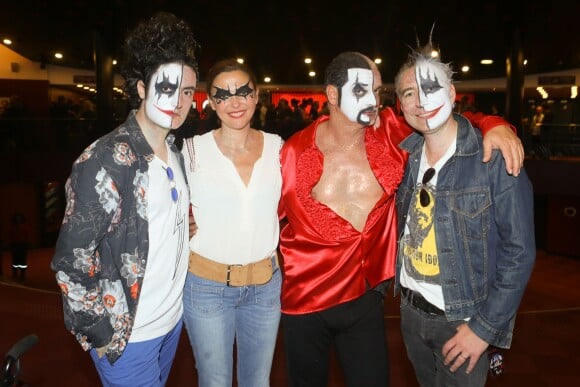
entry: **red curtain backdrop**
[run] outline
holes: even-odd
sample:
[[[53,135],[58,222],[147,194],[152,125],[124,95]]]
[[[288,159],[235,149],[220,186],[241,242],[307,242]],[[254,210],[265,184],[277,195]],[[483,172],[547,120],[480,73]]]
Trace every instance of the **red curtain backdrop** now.
[[[207,98],[207,92],[203,91],[196,90],[194,96],[195,106],[197,110],[201,113],[203,109],[203,103]]]

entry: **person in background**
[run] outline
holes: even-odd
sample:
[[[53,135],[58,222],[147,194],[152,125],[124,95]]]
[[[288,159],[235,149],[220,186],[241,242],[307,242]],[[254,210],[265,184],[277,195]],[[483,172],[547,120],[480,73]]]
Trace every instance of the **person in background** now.
[[[291,136],[293,132],[293,111],[287,99],[282,97],[279,100],[275,108],[275,118],[274,125],[277,129],[278,132],[284,140]]]
[[[279,228],[277,213],[281,189],[280,152],[282,141],[280,136],[255,129],[251,125],[258,101],[259,93],[255,76],[249,68],[233,59],[228,59],[216,63],[209,71],[206,82],[209,104],[218,116],[221,126],[203,135],[185,139],[182,150],[190,183],[190,195],[193,214],[198,230],[190,242],[191,253],[184,294],[185,323],[194,355],[200,386],[209,387],[232,386],[234,341],[237,351],[237,385],[241,387],[269,387],[270,374],[280,317],[280,299],[281,277],[277,255]]]
[[[28,267],[27,262],[27,258],[29,246],[29,230],[25,215],[21,212],[17,212],[13,215],[10,233],[10,248],[12,256],[12,279],[22,282],[26,279],[26,271]]]
[[[383,301],[387,281],[394,277],[397,245],[395,193],[403,175],[407,154],[397,146],[412,130],[390,107],[379,112],[379,94],[382,84],[380,73],[375,63],[359,52],[344,52],[334,58],[326,69],[324,89],[328,100],[329,113],[294,135],[284,144],[281,154],[283,181],[279,215],[287,223],[281,231],[280,249],[283,256],[282,321],[289,386],[327,386],[330,348],[334,346],[348,386],[383,387],[389,384],[389,377]],[[486,130],[501,124],[485,137],[503,141],[509,171],[517,174],[523,161],[523,150],[518,138],[502,119],[472,115],[472,119]],[[489,160],[491,146],[487,146],[483,161]]]
[[[402,236],[399,247],[395,290],[401,290],[401,328],[408,356],[421,386],[484,386],[489,369],[489,361],[486,350],[490,346],[510,348],[516,314],[534,265],[535,251],[532,185],[523,169],[517,176],[507,174],[505,163],[498,151],[494,152],[488,164],[481,163],[483,143],[480,133],[463,117],[452,112],[455,93],[450,66],[431,56],[433,46],[429,44],[412,53],[397,75],[395,81],[396,90],[405,119],[416,130],[400,144],[410,155],[403,179],[397,194],[398,234]]]
[[[182,295],[187,270],[189,197],[182,155],[173,143],[174,137],[170,132],[183,124],[191,107],[198,77],[195,53],[197,43],[187,23],[168,13],[160,13],[141,23],[129,33],[125,41],[122,74],[125,80],[125,90],[136,110],[131,111],[123,124],[90,145],[74,163],[66,187],[67,205],[52,263],[58,284],[62,290],[65,324],[85,350],[89,351],[103,384],[107,386],[162,386],[166,383],[181,333],[183,312]]]
[[[548,127],[547,125],[552,122],[552,115],[549,109],[548,105],[537,105],[533,114],[530,125],[532,146],[530,153],[534,158],[545,158],[549,156],[549,149],[544,142],[544,138],[546,134]]]
[[[537,105],[535,109],[535,113],[532,117],[531,124],[531,131],[532,139],[534,144],[539,145],[540,143],[541,129],[544,119],[545,115],[544,113],[544,109],[542,105]]]

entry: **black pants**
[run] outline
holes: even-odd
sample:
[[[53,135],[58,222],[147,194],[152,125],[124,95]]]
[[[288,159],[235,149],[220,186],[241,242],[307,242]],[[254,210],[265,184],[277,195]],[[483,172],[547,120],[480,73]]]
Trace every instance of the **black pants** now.
[[[12,266],[16,268],[27,268],[27,260],[28,244],[25,242],[15,242],[11,244],[12,262]]]
[[[294,315],[282,314],[282,318],[289,382],[290,387],[326,387],[328,382],[330,348],[334,343],[340,364],[346,379],[346,385],[350,387],[387,387],[389,382],[388,357],[383,304],[383,294],[374,290],[369,290],[359,298],[323,311],[302,315]]]

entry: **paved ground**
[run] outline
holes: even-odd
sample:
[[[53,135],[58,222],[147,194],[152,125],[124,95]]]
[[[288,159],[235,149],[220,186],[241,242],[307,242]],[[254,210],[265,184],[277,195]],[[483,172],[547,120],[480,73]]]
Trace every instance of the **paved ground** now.
[[[577,330],[580,325],[580,259],[552,256],[539,252],[535,270],[525,295],[516,324],[515,336],[511,350],[505,352],[506,368],[504,376],[488,380],[488,386],[530,386],[534,387],[551,386],[580,386],[580,335]],[[0,305],[2,312],[0,323],[0,352],[6,352],[16,342],[32,332],[40,337],[40,342],[22,357],[22,379],[28,386],[100,386],[98,378],[88,355],[83,352],[72,336],[65,330],[62,317],[61,300],[49,264],[52,253],[51,249],[32,250],[29,257],[29,268],[26,281],[20,283],[10,280],[8,256],[4,254],[4,278],[0,278]],[[391,372],[391,385],[395,387],[417,387],[412,370],[407,360],[399,331],[398,301],[387,295],[385,310],[389,343]],[[188,341],[183,332],[168,386],[197,386],[194,361]],[[283,343],[280,336],[271,375],[271,387],[287,387],[284,367]],[[329,387],[344,387],[339,369],[333,360]]]

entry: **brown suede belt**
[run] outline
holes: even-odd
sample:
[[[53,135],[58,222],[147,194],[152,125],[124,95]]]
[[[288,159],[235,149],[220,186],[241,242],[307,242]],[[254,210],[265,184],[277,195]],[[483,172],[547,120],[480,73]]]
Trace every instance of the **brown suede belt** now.
[[[194,274],[202,278],[226,284],[228,286],[237,286],[260,285],[269,282],[275,270],[279,267],[277,253],[275,252],[263,259],[259,261],[244,265],[231,265],[220,263],[204,257],[192,251],[189,258],[189,271]]]

